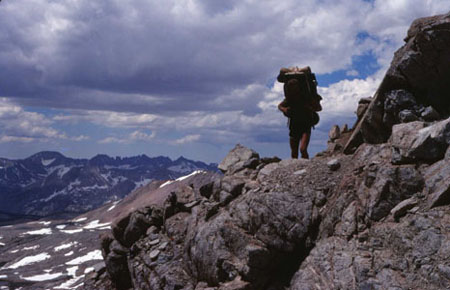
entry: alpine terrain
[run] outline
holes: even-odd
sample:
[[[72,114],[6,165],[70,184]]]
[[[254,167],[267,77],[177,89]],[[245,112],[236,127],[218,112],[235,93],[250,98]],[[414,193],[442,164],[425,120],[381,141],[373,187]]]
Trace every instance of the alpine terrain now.
[[[151,158],[145,155],[123,158],[119,157],[113,158],[106,155],[98,155],[90,159],[76,159],[68,158],[57,152],[40,152],[22,160],[11,160],[0,158],[0,221],[4,224],[11,223],[12,220],[35,219],[41,217],[60,217],[67,216],[72,217],[80,213],[94,209],[108,202],[119,200],[138,187],[145,185],[154,180],[170,180],[186,175],[196,170],[217,170],[217,165],[194,161],[181,157],[174,161],[167,157],[162,156]]]
[[[69,220],[46,220],[0,228],[0,289],[129,289],[200,290],[365,289],[450,289],[450,13],[442,15],[414,20],[408,32],[404,44],[395,54],[390,67],[373,97],[363,98],[357,105],[358,120],[352,128],[333,126],[329,134],[328,148],[311,159],[280,159],[276,157],[261,157],[256,151],[237,144],[217,167],[224,173],[201,171],[167,181],[154,181],[137,189],[120,201],[113,202]],[[54,157],[37,157],[40,163],[47,163]],[[54,193],[41,197],[48,198]]]

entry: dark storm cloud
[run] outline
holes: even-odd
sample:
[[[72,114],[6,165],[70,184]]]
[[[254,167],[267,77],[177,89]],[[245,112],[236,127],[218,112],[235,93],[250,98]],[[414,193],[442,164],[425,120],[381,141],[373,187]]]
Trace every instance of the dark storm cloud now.
[[[301,31],[308,16],[293,0],[281,4],[273,0],[256,5],[241,1],[132,1],[47,1],[33,2],[17,0],[4,2],[0,8],[1,45],[0,64],[2,68],[0,75],[3,96],[20,98],[19,103],[30,105],[43,105],[52,107],[160,113],[164,111],[203,110],[221,110],[244,106],[250,115],[258,111],[254,97],[246,102],[227,103],[224,109],[215,107],[221,98],[232,95],[234,90],[245,89],[248,85],[266,83],[273,80],[279,66],[310,60],[317,53],[322,53],[321,59],[316,61],[318,70],[325,72],[347,64],[351,61],[351,53],[344,53],[354,44],[344,42],[335,44],[332,49],[320,42],[314,42],[315,36],[294,35],[296,31]],[[357,32],[352,31],[339,34],[346,39]],[[333,53],[341,54],[340,59],[331,61]],[[312,2],[302,5],[303,10],[314,6]]]

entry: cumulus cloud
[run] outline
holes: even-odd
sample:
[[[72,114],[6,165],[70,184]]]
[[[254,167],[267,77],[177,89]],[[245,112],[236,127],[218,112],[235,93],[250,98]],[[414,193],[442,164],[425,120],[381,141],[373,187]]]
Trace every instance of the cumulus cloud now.
[[[154,131],[149,134],[145,132],[139,131],[141,130],[136,130],[124,137],[110,136],[109,136],[98,141],[96,143],[103,144],[117,143],[122,144],[128,144],[136,142],[145,141],[151,141],[155,138],[156,134]],[[129,125],[123,124],[127,127]]]
[[[45,0],[35,4],[24,0],[2,2],[0,9],[0,29],[9,32],[0,34],[2,52],[0,56],[1,78],[9,81],[2,87],[4,94],[17,98],[23,104],[64,108],[168,114],[179,111],[218,110],[236,109],[245,104],[247,114],[254,114],[259,109],[242,97],[239,90],[257,90],[273,77],[280,66],[310,64],[318,74],[351,68],[353,56],[373,51],[382,63],[391,58],[392,51],[400,45],[407,27],[414,18],[442,11],[448,4],[443,0],[428,1],[414,0],[414,6],[408,1],[378,1],[370,2],[358,0],[336,1],[307,1],[298,6],[298,1],[227,1],[227,5],[217,1],[133,1],[56,1]],[[367,32],[371,37],[362,41],[356,37],[362,32]]]
[[[33,141],[47,142],[53,140],[62,140],[81,141],[86,140],[90,137],[84,135],[76,136],[69,136],[64,132],[62,132],[52,127],[53,121],[42,114],[26,111],[20,106],[11,102],[6,98],[0,98],[0,143],[19,142],[29,143]]]
[[[326,130],[329,123],[351,119],[359,98],[373,95],[396,49],[401,46],[408,27],[414,18],[447,12],[450,8],[447,0],[374,1],[354,0],[323,1],[319,0],[301,1],[256,1],[144,0],[128,1],[46,0],[35,2],[16,0],[2,1],[0,8],[0,79],[9,81],[2,83],[2,94],[9,99],[6,112],[0,111],[0,142],[30,142],[36,140],[58,140],[83,141],[89,138],[88,134],[69,136],[54,125],[69,126],[86,123],[118,130],[96,142],[103,144],[126,144],[144,142],[160,142],[169,144],[210,143],[214,145],[241,142],[271,143],[286,140],[285,119],[275,108],[283,97],[283,85],[274,81],[280,66],[310,65],[318,77],[340,71],[353,80],[342,80],[318,89],[324,98],[319,131]],[[358,70],[354,59],[371,55],[378,71],[365,74]],[[22,110],[34,106],[57,109],[58,113],[54,116]]]
[[[173,144],[180,145],[188,143],[191,143],[199,140],[201,136],[198,134],[194,134],[192,135],[188,135],[184,137],[178,139],[174,141],[173,140]]]

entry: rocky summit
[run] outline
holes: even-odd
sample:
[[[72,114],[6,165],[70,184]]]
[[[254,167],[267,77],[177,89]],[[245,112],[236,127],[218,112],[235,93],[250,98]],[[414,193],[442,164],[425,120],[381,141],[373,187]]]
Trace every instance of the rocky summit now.
[[[224,174],[205,177],[194,184],[173,187],[163,200],[123,215],[114,222],[111,233],[102,237],[100,246],[106,266],[106,272],[90,272],[84,282],[85,289],[188,289],[196,290],[263,289],[450,289],[450,90],[449,86],[450,42],[450,14],[415,20],[408,32],[405,46],[397,51],[391,66],[374,97],[361,100],[357,111],[358,120],[352,129],[332,127],[328,149],[309,160],[262,158],[255,151],[237,144],[219,165]]]

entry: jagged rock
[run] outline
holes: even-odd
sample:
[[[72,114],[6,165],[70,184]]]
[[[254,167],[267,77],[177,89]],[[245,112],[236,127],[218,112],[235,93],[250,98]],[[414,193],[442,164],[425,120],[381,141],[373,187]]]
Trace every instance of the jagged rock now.
[[[263,180],[265,176],[269,175],[270,173],[276,169],[281,167],[279,163],[270,163],[259,170],[258,176],[258,180]]]
[[[428,203],[429,207],[434,207],[443,205],[450,204],[450,163],[447,158],[436,163],[429,167],[425,173],[426,187],[425,191],[428,197]]]
[[[429,162],[436,161],[443,158],[446,150],[450,142],[450,117],[447,120],[441,121],[429,126],[426,123],[418,121],[404,124],[399,124],[394,126],[390,142],[392,145],[392,160],[393,164],[410,163],[418,161]]]
[[[421,116],[425,121],[433,121],[441,119],[439,114],[433,107],[429,106],[422,111]]]
[[[241,170],[245,168],[244,164],[250,160],[255,158],[259,159],[259,154],[254,151],[243,146],[238,143],[228,154],[222,161],[218,166],[218,167],[222,172],[230,174]]]
[[[333,125],[328,134],[329,138],[330,141],[332,142],[340,137],[341,134],[340,129],[338,125]]]
[[[126,228],[125,229],[123,237],[123,244],[126,246],[130,246],[137,240],[146,233],[147,229],[151,226],[151,222],[144,214],[137,212],[133,212],[131,215],[130,220]]]
[[[361,195],[365,195],[368,194],[367,205],[368,216],[373,220],[377,221],[387,216],[394,207],[403,200],[411,197],[414,193],[421,192],[424,185],[423,177],[420,174],[413,166],[393,167],[386,164],[382,167],[378,166],[373,167],[371,174],[368,174],[364,183],[365,187],[361,188]]]
[[[372,98],[361,98],[359,101],[356,113],[358,121],[359,120],[360,120],[365,113],[370,104],[372,100]]]
[[[348,125],[346,124],[344,124],[341,128],[341,134],[346,133],[349,131]]]
[[[352,135],[343,151],[348,154],[354,152],[358,146],[364,142],[371,143],[382,143],[387,141],[391,134],[392,125],[396,123],[395,108],[391,111],[390,102],[386,100],[390,92],[406,92],[413,96],[418,106],[431,105],[439,114],[443,118],[447,118],[450,113],[450,100],[447,96],[450,89],[450,66],[446,65],[450,62],[450,32],[448,28],[450,21],[450,12],[446,14],[415,20],[408,31],[408,36],[405,40],[405,45],[397,51],[386,74],[364,116],[356,124]],[[398,109],[409,109],[398,107]]]
[[[391,210],[391,213],[396,220],[407,213],[407,211],[415,207],[418,203],[418,201],[413,197],[412,197],[401,202],[397,205]]]
[[[402,110],[401,110],[398,115],[399,121],[402,123],[406,123],[416,121],[420,120],[419,119],[415,113],[412,110],[406,109]]]
[[[408,118],[414,119],[413,115],[414,116],[418,116],[423,107],[417,103],[413,95],[409,92],[405,90],[394,90],[387,93],[384,103],[383,125],[387,127],[391,127],[395,124],[401,123],[403,121],[408,120]],[[407,114],[408,111],[411,114]]]

